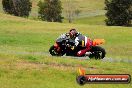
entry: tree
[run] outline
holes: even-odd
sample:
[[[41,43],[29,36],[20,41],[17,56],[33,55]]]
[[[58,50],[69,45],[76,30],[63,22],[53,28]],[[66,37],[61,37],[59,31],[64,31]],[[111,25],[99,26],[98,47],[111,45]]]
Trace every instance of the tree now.
[[[16,16],[24,17],[28,17],[31,10],[32,4],[30,1],[31,0],[2,0],[3,8],[4,12],[15,15]]]
[[[105,0],[106,7],[105,8],[107,11],[106,15],[107,19],[104,21],[106,21],[106,25],[113,26],[111,25],[116,26],[127,26],[131,25],[132,21],[131,23],[132,17],[132,9],[131,11],[132,4],[132,0]]]
[[[38,13],[39,15],[38,16],[41,20],[45,21],[54,22],[62,22],[63,17],[61,15],[62,11],[62,7],[61,2],[60,0],[44,0],[44,2],[40,1],[39,2],[38,4],[39,8]]]
[[[77,5],[75,1],[76,0],[66,0],[65,3],[65,13],[67,18],[70,24],[71,23],[72,23],[76,16],[80,16],[78,15],[82,12],[77,8]]]
[[[76,9],[75,11],[75,15],[78,16],[79,16],[79,15],[81,12],[81,10]]]

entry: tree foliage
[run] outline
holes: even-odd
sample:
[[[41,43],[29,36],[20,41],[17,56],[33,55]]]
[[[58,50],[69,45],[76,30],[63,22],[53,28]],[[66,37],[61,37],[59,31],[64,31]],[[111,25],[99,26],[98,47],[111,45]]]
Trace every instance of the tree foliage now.
[[[39,11],[38,12],[39,16],[38,17],[44,21],[55,22],[62,22],[63,17],[61,15],[62,11],[62,7],[61,2],[60,0],[44,0],[44,2],[40,1],[39,1],[38,5],[39,7]]]
[[[132,21],[131,23],[132,17],[132,0],[105,0],[106,7],[104,8],[107,10],[106,17],[107,17],[106,21],[106,25],[113,26],[111,25],[116,26],[127,26],[131,25]]]
[[[4,12],[15,15],[16,16],[24,17],[28,17],[32,7],[32,2],[31,4],[30,0],[2,0],[3,8]]]

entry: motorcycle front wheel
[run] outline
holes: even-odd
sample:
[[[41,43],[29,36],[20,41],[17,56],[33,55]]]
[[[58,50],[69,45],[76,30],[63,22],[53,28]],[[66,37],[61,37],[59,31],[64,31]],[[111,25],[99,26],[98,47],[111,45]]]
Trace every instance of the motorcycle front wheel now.
[[[56,48],[53,46],[51,46],[49,50],[50,54],[53,56],[62,56],[66,53],[64,52],[62,52],[58,53]]]

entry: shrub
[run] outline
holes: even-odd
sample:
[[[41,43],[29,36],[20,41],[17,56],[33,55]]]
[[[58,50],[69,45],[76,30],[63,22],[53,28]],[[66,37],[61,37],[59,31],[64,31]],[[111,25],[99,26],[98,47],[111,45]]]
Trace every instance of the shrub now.
[[[39,16],[38,16],[41,20],[45,21],[54,22],[62,22],[63,17],[61,15],[62,11],[61,2],[60,0],[44,0],[44,2],[40,1],[39,2],[38,4],[39,8],[38,12]]]

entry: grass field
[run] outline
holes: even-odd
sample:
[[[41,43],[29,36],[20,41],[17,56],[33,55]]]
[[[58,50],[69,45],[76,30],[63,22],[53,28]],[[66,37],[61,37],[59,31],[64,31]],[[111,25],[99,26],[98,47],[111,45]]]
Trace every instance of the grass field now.
[[[74,2],[70,5],[77,5],[75,7],[83,12],[85,12],[93,10],[100,10],[104,9],[104,1],[106,0],[61,0],[63,9],[66,9],[66,7],[65,7],[68,2]],[[33,11],[32,9],[33,13],[37,13],[36,12],[38,8],[37,9],[37,4],[40,0],[30,0],[32,1],[32,5],[33,9],[32,7]],[[1,2],[2,4],[2,0],[0,0],[0,5],[2,8]],[[2,9],[1,7],[0,9]],[[41,0],[42,1],[44,0]]]
[[[69,4],[71,5],[76,9],[80,10],[82,13],[86,13],[90,11],[97,10],[104,10],[104,1],[106,0],[61,0],[63,9],[63,14],[65,14],[65,10],[67,9],[67,3],[71,3]],[[38,9],[37,5],[38,1],[41,1],[39,0],[32,0],[33,4],[32,6],[33,6],[31,15],[34,16],[36,13],[37,15],[37,9]],[[44,0],[40,0],[42,1]]]
[[[86,88],[106,88],[104,87],[111,88],[131,88],[132,84],[97,84],[93,84],[81,86],[78,85],[75,80],[78,68],[81,67],[85,68],[89,74],[97,74],[95,73],[104,74],[104,73],[111,74],[131,74],[132,76],[132,72],[131,63],[119,62],[103,62],[105,61],[90,59],[92,60],[85,60],[77,59],[70,57],[53,57],[48,54],[48,50],[50,46],[54,43],[56,38],[62,33],[68,32],[67,31],[71,28],[77,28],[79,32],[88,36],[92,38],[92,39],[97,38],[104,38],[107,42],[101,46],[105,48],[107,53],[106,57],[110,57],[116,59],[132,59],[131,52],[132,54],[132,32],[131,27],[109,27],[102,25],[93,25],[93,24],[89,19],[89,24],[84,24],[78,23],[71,24],[61,23],[52,23],[48,22],[36,21],[8,15],[0,13],[0,84],[1,88],[81,88],[79,87]],[[103,16],[97,16],[101,21],[105,18]],[[89,18],[92,19],[97,19],[95,18],[97,17],[93,18]],[[37,53],[42,53],[40,54],[35,54]]]
[[[23,58],[19,56],[19,58],[15,56],[10,56],[10,60],[9,57],[5,56],[2,55],[3,58],[0,59],[0,65],[1,63],[0,72],[0,79],[1,85],[0,83],[1,88],[44,88],[42,87],[51,88],[81,88],[79,87],[88,88],[100,88],[104,87],[111,88],[131,88],[132,86],[131,84],[93,84],[81,86],[77,84],[75,80],[77,73],[77,71],[76,70],[81,66],[86,69],[88,74],[98,73],[99,74],[118,74],[125,74],[127,73],[131,74],[132,72],[131,64],[123,63],[113,63],[103,62],[96,60],[83,61],[69,58],[63,58],[40,56],[39,57],[35,56],[36,60],[32,60],[28,58],[23,57]]]
[[[104,10],[104,0],[65,0],[61,0],[62,2],[62,6],[63,8],[62,13],[66,20],[66,15],[67,3],[69,3],[69,1],[72,2],[71,5],[72,6],[74,6],[72,7],[81,11],[81,12],[79,17],[84,16],[86,17],[90,15],[90,16],[94,15],[92,16],[99,14],[100,14],[100,11],[102,16],[103,15],[101,11],[103,10]],[[29,17],[30,19],[39,20],[37,19],[38,17],[38,6],[37,5],[38,1],[41,1],[39,0],[31,0],[32,2],[32,10]],[[2,7],[2,0],[0,0],[0,12],[3,12]],[[88,21],[88,19],[83,19],[84,21]],[[75,18],[78,19],[79,21],[79,18]],[[93,13],[92,15],[90,14]],[[40,0],[42,1],[44,0]],[[82,20],[81,18],[80,20]]]
[[[68,31],[69,29],[73,27],[78,29],[81,33],[86,35],[92,38],[92,39],[97,38],[103,38],[106,40],[106,44],[104,46],[106,49],[108,53],[107,55],[110,57],[114,57],[117,56],[122,57],[126,57],[131,58],[131,52],[132,48],[131,44],[132,42],[131,40],[132,36],[131,27],[108,27],[101,25],[74,24],[69,24],[53,23],[37,21],[29,20],[22,18],[17,17],[17,18],[12,16],[0,14],[1,15],[0,19],[0,24],[1,28],[0,33],[1,33],[0,38],[0,44],[1,50],[7,50],[5,49],[12,50],[22,51],[35,52],[33,51],[40,52],[48,52],[49,46],[51,46],[54,42],[55,39],[61,34]],[[51,24],[52,26],[52,27],[50,26]]]
[[[99,25],[105,25],[105,21],[106,17],[102,15],[99,16],[87,17],[76,19],[73,21],[73,23],[78,24],[83,24],[96,25],[94,24]]]

